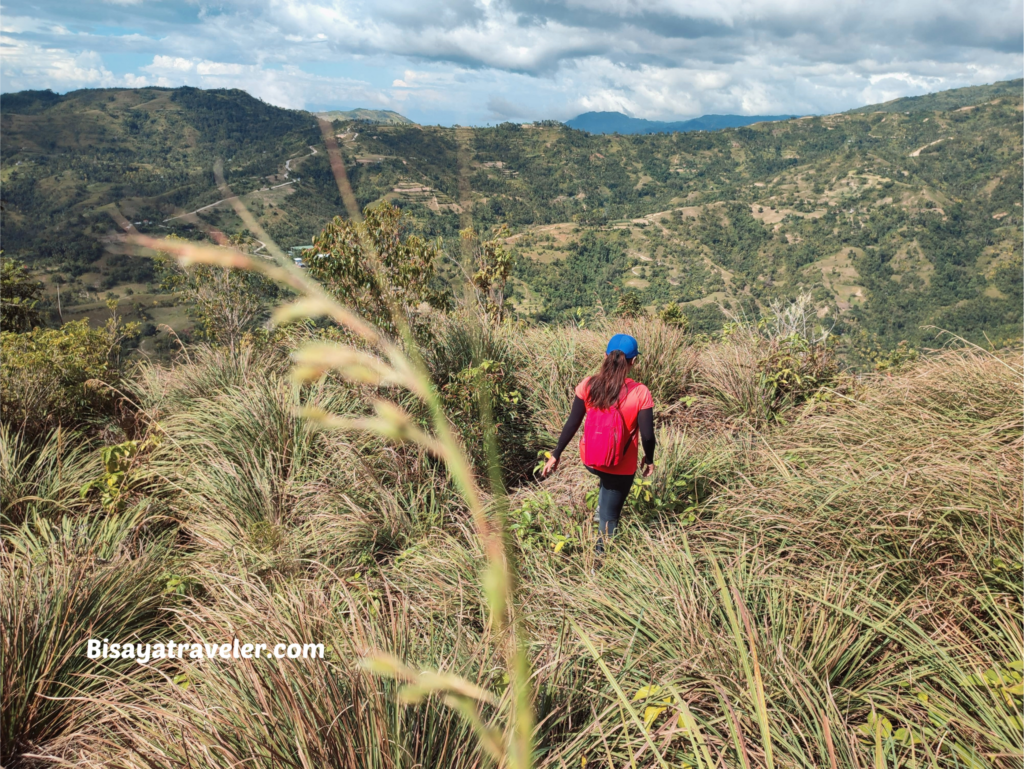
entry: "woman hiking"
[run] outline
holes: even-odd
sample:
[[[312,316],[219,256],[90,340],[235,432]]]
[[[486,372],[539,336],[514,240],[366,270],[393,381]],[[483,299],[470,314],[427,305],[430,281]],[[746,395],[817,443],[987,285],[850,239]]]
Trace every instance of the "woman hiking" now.
[[[580,445],[580,458],[587,470],[600,478],[598,505],[599,536],[596,548],[598,553],[603,552],[603,539],[614,535],[624,503],[631,488],[637,468],[638,437],[644,452],[643,478],[653,473],[655,444],[652,395],[646,386],[627,377],[639,353],[637,339],[625,334],[616,334],[609,341],[603,363],[598,373],[581,381],[575,389],[575,399],[556,446],[541,473],[545,478],[557,469],[562,453],[586,417],[586,423]]]

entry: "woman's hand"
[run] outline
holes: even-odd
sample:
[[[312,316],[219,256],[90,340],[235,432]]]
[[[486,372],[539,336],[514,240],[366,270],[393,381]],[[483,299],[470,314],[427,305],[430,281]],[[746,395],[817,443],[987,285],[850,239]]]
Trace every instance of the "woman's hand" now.
[[[654,470],[654,464],[652,463],[650,464],[646,464],[643,466],[642,475],[643,478],[646,478],[653,474]]]
[[[559,464],[559,457],[551,456],[547,461],[542,471],[542,476],[546,478],[547,477],[556,470]]]

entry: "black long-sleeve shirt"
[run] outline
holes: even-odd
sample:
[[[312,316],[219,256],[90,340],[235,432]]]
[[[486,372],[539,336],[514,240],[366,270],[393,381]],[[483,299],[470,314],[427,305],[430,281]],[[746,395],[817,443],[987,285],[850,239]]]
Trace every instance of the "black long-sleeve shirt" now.
[[[586,414],[585,401],[576,395],[569,416],[563,427],[556,447],[552,453],[554,457],[559,458],[580,427]],[[644,453],[644,464],[653,464],[654,458],[655,442],[653,408],[647,408],[639,411],[638,416],[638,429],[641,443]]]

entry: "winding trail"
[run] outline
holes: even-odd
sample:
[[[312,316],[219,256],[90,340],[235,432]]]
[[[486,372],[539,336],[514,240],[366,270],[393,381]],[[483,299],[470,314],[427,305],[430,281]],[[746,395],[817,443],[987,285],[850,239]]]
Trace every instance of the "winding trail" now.
[[[318,154],[317,150],[312,146],[308,146],[311,151],[309,155],[302,156],[299,158],[290,158],[286,160],[284,178],[289,178],[290,171],[292,170],[290,165],[293,160],[300,159],[304,159],[311,156]],[[284,186],[282,185],[276,185],[279,186]]]
[[[942,137],[919,148],[910,153],[908,157],[919,157],[922,151],[927,148],[936,144],[946,139],[948,137]]]
[[[237,199],[237,196],[229,196],[190,212],[174,216],[163,220],[164,223],[196,214],[225,202]]]
[[[202,207],[190,212],[177,215],[163,220],[164,223],[193,215],[221,204],[238,198],[238,196],[229,196]],[[303,159],[318,154],[317,150],[313,146],[309,146],[310,154],[296,158],[290,158],[286,160],[284,178],[288,179],[291,169],[291,161],[298,159]],[[270,189],[276,189],[296,183],[293,180],[267,188],[262,188],[263,190]]]

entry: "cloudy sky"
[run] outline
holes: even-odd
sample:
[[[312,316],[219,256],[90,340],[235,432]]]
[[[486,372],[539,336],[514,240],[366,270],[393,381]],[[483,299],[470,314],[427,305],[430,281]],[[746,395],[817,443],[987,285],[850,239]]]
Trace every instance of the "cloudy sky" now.
[[[486,124],[506,120],[565,119],[587,110],[615,110],[650,119],[686,118],[705,114],[799,114],[828,113],[902,96],[1021,77],[1024,64],[1023,0],[554,0],[13,0],[0,5],[0,91],[49,88],[61,92],[85,87],[190,85],[207,88],[239,87],[275,105],[312,110],[361,107],[392,108],[422,123]]]

